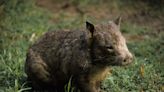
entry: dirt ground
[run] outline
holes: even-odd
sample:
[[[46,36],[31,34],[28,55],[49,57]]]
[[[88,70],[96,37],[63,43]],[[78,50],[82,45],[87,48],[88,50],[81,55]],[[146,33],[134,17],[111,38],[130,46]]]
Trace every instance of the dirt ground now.
[[[89,16],[93,17],[98,20],[105,19],[114,19],[118,16],[121,16],[123,20],[123,22],[127,22],[132,23],[137,25],[142,26],[146,28],[149,28],[153,30],[150,34],[158,34],[163,31],[164,31],[164,17],[162,16],[164,13],[164,7],[158,8],[152,6],[145,2],[126,2],[126,1],[119,3],[121,2],[116,2],[120,0],[101,0],[103,1],[95,4],[93,3],[83,3],[82,1],[82,4],[78,2],[75,2],[75,0],[37,0],[36,5],[37,5],[46,9],[53,13],[53,17],[51,21],[55,22],[53,23],[58,23],[59,17],[62,16],[58,13],[64,12],[67,16],[66,18],[72,18],[78,16]],[[83,0],[85,1],[87,0]],[[136,38],[138,38],[137,36]]]

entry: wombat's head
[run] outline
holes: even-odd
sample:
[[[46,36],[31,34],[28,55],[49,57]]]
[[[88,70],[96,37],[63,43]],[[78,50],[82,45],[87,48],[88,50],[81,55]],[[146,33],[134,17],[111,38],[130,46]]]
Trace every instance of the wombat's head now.
[[[86,26],[89,31],[90,31],[91,35],[91,48],[91,55],[93,59],[93,61],[92,62],[96,64],[113,65],[126,65],[132,62],[133,57],[131,53],[128,49],[127,47],[125,38],[123,36],[120,31],[120,22],[121,18],[119,18],[115,20],[117,21],[110,21],[109,23],[103,24],[99,24],[94,26],[94,25],[88,22],[86,22]]]

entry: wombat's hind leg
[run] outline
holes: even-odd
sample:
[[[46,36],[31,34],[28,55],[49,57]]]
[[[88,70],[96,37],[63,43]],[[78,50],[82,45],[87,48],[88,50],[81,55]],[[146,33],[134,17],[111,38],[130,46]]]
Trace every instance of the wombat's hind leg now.
[[[44,88],[46,84],[47,85],[50,84],[51,78],[50,79],[50,74],[48,70],[47,64],[43,61],[40,55],[36,53],[32,50],[30,50],[27,56],[25,68],[26,73],[28,76],[28,80],[31,85],[32,83],[32,87],[36,88],[38,89],[39,87]]]

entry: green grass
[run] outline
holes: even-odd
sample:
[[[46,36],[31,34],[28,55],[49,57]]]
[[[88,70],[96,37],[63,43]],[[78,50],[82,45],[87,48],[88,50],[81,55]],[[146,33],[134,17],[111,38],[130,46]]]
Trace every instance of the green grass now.
[[[62,20],[65,16],[65,13],[60,13],[61,16],[59,20],[61,20],[58,24],[53,24],[49,22],[51,15],[48,11],[36,7],[32,1],[25,2],[25,0],[6,0],[4,6],[3,4],[4,9],[3,16],[0,16],[2,20],[0,22],[0,92],[21,92],[24,90],[29,90],[30,88],[26,86],[26,75],[24,72],[24,64],[26,56],[26,52],[29,46],[41,35],[45,32],[52,29],[75,28],[81,27],[84,23],[86,19],[94,21],[93,19],[87,16],[83,17],[79,16],[70,19]],[[145,40],[133,40],[128,42],[128,46],[130,50],[135,56],[134,63],[129,66],[123,67],[113,67],[112,75],[109,76],[102,84],[102,88],[107,92],[126,92],[130,91],[135,92],[143,91],[148,92],[161,92],[164,87],[164,65],[163,61],[164,57],[164,33],[162,32],[159,34],[151,34],[152,30],[141,27],[128,23],[124,23],[122,26],[122,32],[125,34],[142,36]],[[72,92],[73,89],[70,88],[70,84],[69,82],[66,88],[67,92]],[[86,2],[81,3],[85,5]]]
[[[21,91],[26,90],[30,89],[25,87],[26,84],[25,79],[26,81],[26,76],[24,72],[24,64],[26,56],[26,51],[33,40],[30,41],[32,34],[40,35],[46,30],[49,28],[48,21],[49,16],[45,14],[47,13],[47,12],[36,7],[35,7],[33,2],[26,2],[26,5],[24,2],[26,1],[22,0],[15,0],[15,2],[16,5],[10,4],[12,3],[14,3],[11,0],[7,1],[3,4],[4,10],[3,18],[4,19],[0,21],[0,33],[1,31],[0,38],[0,64],[0,92],[23,92]],[[16,1],[20,1],[18,2],[16,2]]]

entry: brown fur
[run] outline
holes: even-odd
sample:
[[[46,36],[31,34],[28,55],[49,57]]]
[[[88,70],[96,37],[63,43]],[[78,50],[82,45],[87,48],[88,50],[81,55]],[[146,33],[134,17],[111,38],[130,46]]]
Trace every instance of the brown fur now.
[[[132,60],[132,54],[128,51],[124,37],[121,34],[119,30],[119,24],[112,22],[104,24],[100,24],[95,26],[87,22],[87,29],[83,30],[66,31],[62,30],[58,31],[52,31],[48,32],[41,38],[30,47],[28,51],[25,66],[25,70],[28,76],[28,78],[32,83],[33,87],[36,89],[40,89],[59,90],[61,91],[68,82],[71,76],[74,86],[82,92],[100,92],[100,82],[105,79],[106,75],[107,75],[109,70],[109,66],[116,65],[124,65],[129,64]]]

